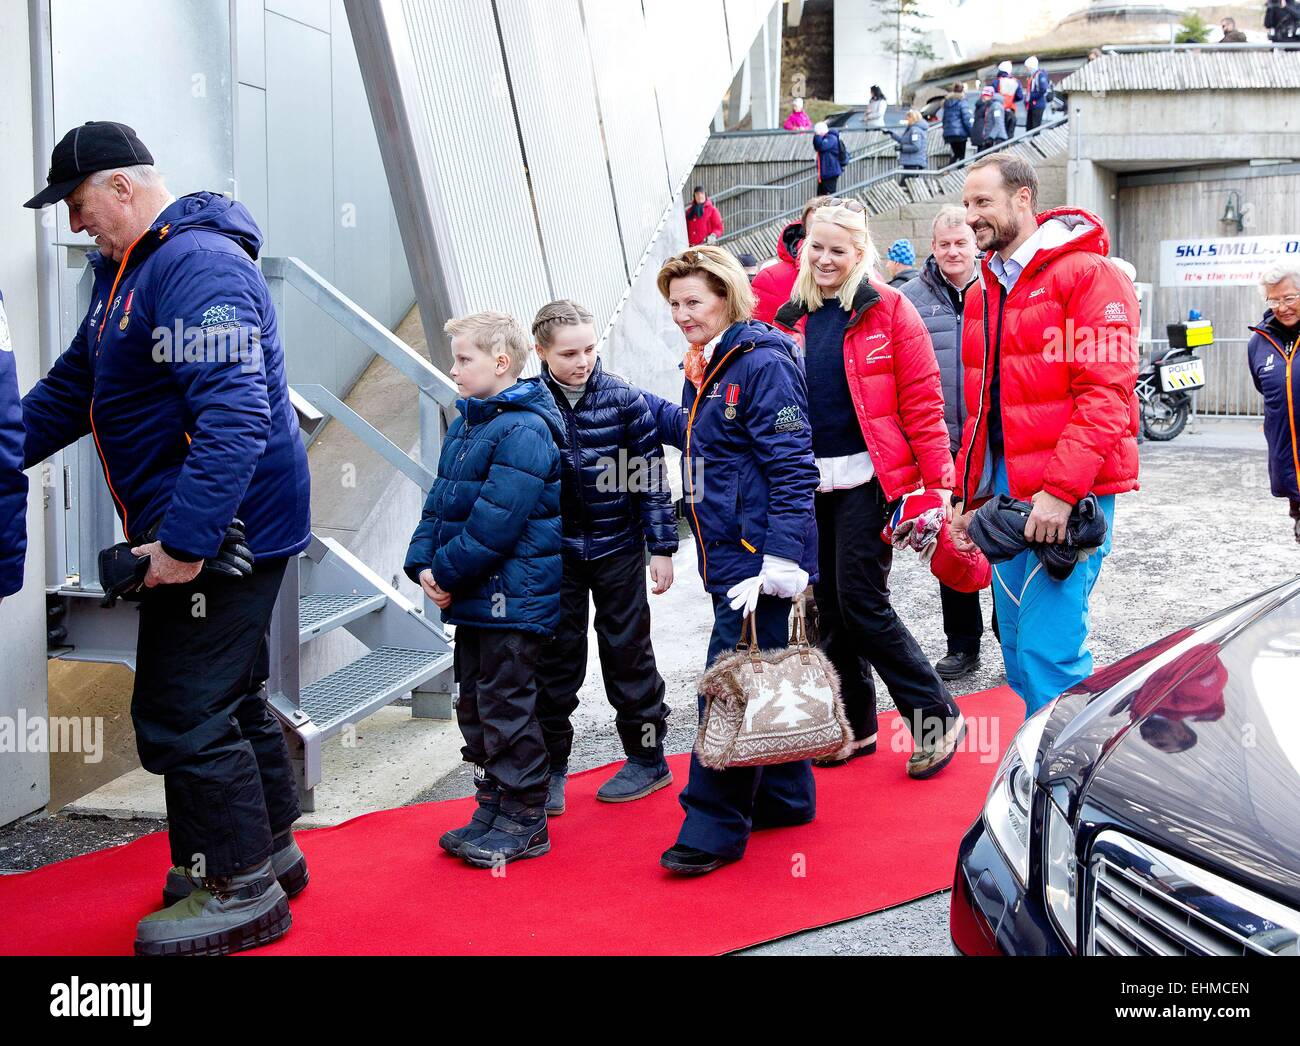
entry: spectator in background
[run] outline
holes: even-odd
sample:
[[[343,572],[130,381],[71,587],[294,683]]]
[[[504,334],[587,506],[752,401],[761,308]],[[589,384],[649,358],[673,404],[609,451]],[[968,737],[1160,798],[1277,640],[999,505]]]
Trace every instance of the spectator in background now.
[[[1102,53],[1098,48],[1093,48],[1089,53],[1086,61],[1091,62],[1103,56]]]
[[[812,130],[812,123],[804,109],[804,99],[800,97],[795,97],[792,102],[793,110],[783,123],[783,128],[790,131],[803,132]]]
[[[942,131],[945,142],[952,152],[954,163],[964,159],[968,140],[973,134],[974,120],[970,109],[965,100],[965,85],[959,82],[953,84],[944,100],[942,110]]]
[[[964,297],[977,278],[975,240],[962,207],[949,205],[938,211],[932,226],[931,256],[927,259],[919,276],[901,287],[902,293],[913,303],[927,329],[939,367],[945,420],[951,453],[956,454],[960,446],[962,428],[966,415],[963,392],[962,331]],[[978,668],[983,624],[979,594],[960,592],[940,583],[940,593],[947,653],[934,667],[945,681],[959,678]]]
[[[1226,17],[1221,20],[1220,26],[1222,33],[1221,43],[1244,43],[1248,42],[1245,34],[1241,30],[1237,29],[1235,21],[1232,17]]]
[[[1018,79],[1014,76],[1012,63],[1008,60],[1001,62],[992,84],[1002,101],[1005,130],[1005,138],[1009,139],[1014,137],[1017,120],[1016,105],[1024,101],[1024,91]]]
[[[737,260],[746,273],[750,283],[753,284],[758,270],[758,259],[751,253],[746,252],[738,255]]]
[[[992,86],[986,85],[982,88],[980,99],[975,105],[974,118],[974,129],[971,140],[978,152],[988,149],[1007,138],[1001,98]]]
[[[754,312],[755,319],[771,324],[778,309],[789,300],[795,283],[798,271],[798,255],[805,237],[805,231],[810,215],[816,208],[825,204],[830,197],[818,196],[808,201],[805,205],[799,222],[791,223],[784,228],[778,240],[776,258],[762,267],[751,283],[757,300]]]
[[[1272,266],[1262,274],[1260,284],[1267,309],[1260,324],[1249,329],[1254,333],[1247,348],[1248,362],[1254,384],[1264,398],[1264,427],[1268,447],[1271,490],[1274,496],[1288,499],[1297,542],[1300,542],[1300,454],[1297,449],[1300,432],[1300,367],[1294,366],[1300,341],[1300,265],[1293,261]]]
[[[813,142],[816,157],[818,181],[817,186],[817,195],[825,195],[834,194],[838,180],[848,159],[847,150],[842,141],[838,129],[829,128],[827,122],[823,121],[816,124]]]
[[[870,98],[864,113],[864,125],[866,129],[884,129],[887,106],[887,100],[879,85],[872,85],[870,89]]]
[[[923,170],[926,166],[927,132],[920,111],[911,108],[905,117],[904,126],[901,130],[887,130],[886,133],[897,142],[900,148],[899,155],[900,164],[904,170]]]
[[[915,251],[909,240],[900,237],[891,244],[884,262],[888,285],[898,289],[920,275],[915,267]]]
[[[686,221],[688,244],[694,246],[707,242],[715,243],[725,230],[720,213],[701,187],[696,185],[693,192],[693,203],[686,208]]]
[[[1027,82],[1028,98],[1026,109],[1026,129],[1031,130],[1040,125],[1052,94],[1052,86],[1048,74],[1039,67],[1039,59],[1035,56],[1030,56],[1025,61],[1025,66],[1030,75]]]

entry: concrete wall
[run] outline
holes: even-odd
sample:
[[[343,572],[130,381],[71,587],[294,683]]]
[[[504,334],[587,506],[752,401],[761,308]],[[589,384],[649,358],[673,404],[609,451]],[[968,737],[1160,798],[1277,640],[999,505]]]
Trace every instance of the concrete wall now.
[[[0,6],[0,141],[5,142],[6,158],[0,170],[0,284],[12,337],[21,390],[27,391],[40,375],[36,273],[36,216],[19,205],[31,195],[34,170],[44,171],[48,161],[37,163],[33,156],[31,81],[26,4],[8,3]],[[31,469],[28,518],[27,586],[0,604],[0,664],[5,665],[0,688],[0,717],[16,717],[21,708],[28,717],[45,715],[47,709],[43,572],[44,548],[42,524],[41,469]],[[49,798],[48,758],[40,753],[0,752],[0,825],[41,808]]]

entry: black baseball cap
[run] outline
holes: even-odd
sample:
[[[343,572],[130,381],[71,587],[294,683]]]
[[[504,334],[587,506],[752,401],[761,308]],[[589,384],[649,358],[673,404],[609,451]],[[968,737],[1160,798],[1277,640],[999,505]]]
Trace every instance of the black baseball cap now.
[[[35,209],[59,202],[76,189],[87,176],[98,171],[141,165],[154,165],[154,159],[132,128],[124,124],[108,121],[90,121],[67,132],[53,150],[46,188],[23,205]]]

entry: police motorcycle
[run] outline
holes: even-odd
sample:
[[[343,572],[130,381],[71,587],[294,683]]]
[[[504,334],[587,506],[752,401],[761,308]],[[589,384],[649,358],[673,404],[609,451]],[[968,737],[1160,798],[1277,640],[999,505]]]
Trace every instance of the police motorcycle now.
[[[1199,346],[1212,344],[1214,331],[1208,320],[1190,320],[1185,323],[1167,325],[1168,345],[1162,349],[1153,349],[1150,364],[1139,373],[1136,389],[1144,434],[1150,441],[1171,441],[1183,431],[1193,408],[1191,394],[1205,385],[1203,363],[1193,350]]]

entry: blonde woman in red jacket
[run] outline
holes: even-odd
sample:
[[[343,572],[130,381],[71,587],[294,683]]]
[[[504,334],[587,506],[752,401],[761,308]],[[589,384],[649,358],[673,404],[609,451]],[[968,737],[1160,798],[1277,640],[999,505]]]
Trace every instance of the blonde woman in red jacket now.
[[[938,367],[926,328],[914,306],[898,291],[869,278],[876,258],[861,203],[833,198],[811,215],[799,260],[799,271],[791,299],[776,315],[776,325],[794,334],[803,344],[808,391],[808,420],[821,481],[815,502],[819,541],[817,603],[823,643],[842,680],[845,705],[856,740],[851,747],[821,765],[838,765],[876,750],[876,697],[871,674],[862,664],[863,656],[880,675],[912,733],[915,747],[907,772],[918,779],[933,776],[950,762],[966,730],[962,717],[928,659],[890,604],[888,582],[893,549],[879,537],[894,503],[904,495],[923,488],[937,493],[949,504],[954,478]]]

